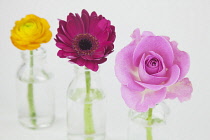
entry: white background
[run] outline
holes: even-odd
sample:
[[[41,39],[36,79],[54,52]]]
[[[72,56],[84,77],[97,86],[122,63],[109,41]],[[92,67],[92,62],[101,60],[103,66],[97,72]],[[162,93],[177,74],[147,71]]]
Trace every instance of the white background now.
[[[56,96],[56,120],[52,128],[34,131],[26,129],[20,126],[17,121],[16,102],[16,96],[15,83],[17,70],[21,63],[20,51],[11,44],[10,37],[10,31],[14,25],[15,21],[20,19],[28,14],[35,14],[48,20],[51,26],[51,30],[54,38],[58,24],[58,19],[65,19],[69,12],[80,13],[82,9],[87,9],[90,13],[94,10],[99,14],[101,14],[111,21],[116,28],[117,36],[115,43],[115,52],[108,56],[108,61],[100,67],[101,78],[103,79],[103,86],[108,98],[107,133],[109,138],[115,140],[126,140],[127,118],[127,114],[128,110],[121,97],[120,92],[120,85],[115,76],[114,71],[115,56],[121,49],[131,41],[130,35],[137,26],[143,31],[151,31],[157,35],[161,35],[170,36],[171,40],[176,40],[179,44],[179,48],[189,53],[191,58],[191,69],[187,76],[189,77],[193,84],[194,89],[191,101],[180,103],[176,100],[166,101],[171,109],[171,113],[167,121],[169,129],[164,134],[170,136],[170,140],[206,140],[210,139],[210,73],[210,41],[210,1],[208,0],[122,0],[107,0],[103,1],[95,0],[0,0],[0,140],[66,140],[66,132],[65,117],[66,113],[65,106],[65,102],[66,90],[74,74],[72,70],[74,65],[68,63],[66,59],[61,59],[56,56],[58,50],[53,39],[48,43],[43,45],[47,50],[49,69],[55,76],[54,81]]]

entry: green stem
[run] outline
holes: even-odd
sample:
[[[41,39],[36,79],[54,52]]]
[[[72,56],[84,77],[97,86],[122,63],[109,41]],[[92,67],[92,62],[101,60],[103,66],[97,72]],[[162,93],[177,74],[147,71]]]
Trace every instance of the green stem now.
[[[89,134],[87,135],[94,134],[95,132],[93,123],[92,110],[92,105],[90,97],[91,82],[91,78],[90,71],[85,71],[86,85],[86,95],[84,109],[84,116],[85,130],[85,134]],[[87,138],[86,140],[91,140],[91,138]]]
[[[29,109],[29,113],[31,121],[31,122],[35,127],[36,125],[36,113],[34,104],[34,100],[33,91],[34,91],[33,88],[33,77],[32,79],[33,75],[33,67],[34,63],[33,56],[33,51],[30,51],[30,79],[28,85],[28,99]]]
[[[146,127],[147,139],[148,140],[153,140],[152,133],[152,125],[151,127],[152,123],[152,116],[153,110],[151,107],[148,112],[148,118],[147,119],[148,123],[148,127]]]
[[[146,127],[147,136],[147,140],[153,140],[152,133],[152,127]]]

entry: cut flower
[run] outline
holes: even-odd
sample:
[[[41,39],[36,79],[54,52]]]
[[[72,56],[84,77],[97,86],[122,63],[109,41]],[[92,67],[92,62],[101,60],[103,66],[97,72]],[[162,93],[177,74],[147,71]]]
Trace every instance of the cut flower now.
[[[33,50],[39,48],[41,43],[46,43],[50,40],[52,36],[52,32],[49,30],[50,26],[46,19],[38,17],[38,16],[31,14],[20,20],[15,22],[15,25],[11,31],[11,37],[10,37],[12,42],[18,49],[23,50]]]
[[[61,58],[66,58],[71,59],[68,61],[76,64],[80,66],[85,66],[89,69],[94,70],[92,71],[97,71],[99,67],[98,64],[104,63],[107,59],[106,56],[113,52],[114,46],[113,42],[115,41],[115,28],[111,23],[110,21],[106,19],[101,15],[97,16],[96,12],[92,12],[89,16],[89,14],[86,10],[82,10],[81,18],[78,14],[73,15],[75,14],[70,13],[67,17],[67,21],[61,20],[59,20],[59,27],[57,30],[58,32],[55,39],[56,43],[56,46],[62,50],[59,50],[57,55]]]
[[[143,32],[141,35],[139,29],[136,29],[132,35],[133,41],[118,53],[116,59],[115,70],[116,76],[122,85],[121,92],[126,104],[131,108],[139,112],[146,112],[150,108],[156,107],[154,106],[167,98],[171,99],[178,98],[182,102],[190,99],[192,90],[192,85],[188,78],[185,78],[185,76],[188,72],[190,64],[190,59],[188,54],[184,51],[180,51],[177,47],[178,44],[174,41],[170,41],[170,37],[160,36],[156,36],[151,32]]]

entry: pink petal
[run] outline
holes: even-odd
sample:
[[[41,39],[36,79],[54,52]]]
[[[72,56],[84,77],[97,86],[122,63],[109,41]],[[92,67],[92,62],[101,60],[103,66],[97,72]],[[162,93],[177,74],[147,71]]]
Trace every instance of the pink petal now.
[[[142,95],[142,99],[141,101],[137,103],[136,107],[136,111],[140,112],[144,112],[148,111],[149,108],[153,108],[158,104],[164,100],[166,95],[166,88],[163,88],[157,91],[148,90],[148,89],[144,91],[141,95]]]
[[[131,37],[134,41],[136,45],[139,43],[141,39],[140,30],[138,28],[134,30],[131,36]]]
[[[165,87],[165,86],[160,84],[160,85],[151,84],[147,83],[144,83],[140,81],[135,81],[136,83],[143,87],[147,89],[151,89],[152,90],[157,91]]]
[[[161,36],[164,38],[168,41],[170,41],[170,37],[166,36]]]
[[[186,101],[190,99],[191,98],[191,94],[193,90],[192,85],[188,78],[185,78],[175,84],[168,87],[167,88],[167,93],[166,98],[171,99],[178,98],[180,102]]]
[[[140,94],[136,91],[129,89],[127,86],[123,85],[121,87],[121,92],[122,98],[123,98],[125,102],[128,107],[135,110],[136,108],[136,104],[141,101],[141,94]]]
[[[167,73],[167,77],[169,77],[168,81],[166,81],[164,85],[167,86],[169,86],[175,84],[178,80],[180,74],[180,70],[178,66],[176,64],[174,65],[169,69]]]
[[[162,56],[163,59],[166,67],[169,68],[172,66],[174,58],[173,51],[171,46],[169,42],[162,37],[158,36],[148,36],[150,37],[145,37],[141,39],[141,40],[134,51],[133,60],[135,66],[138,66],[140,62],[140,60],[144,52],[145,53],[151,51],[153,51],[161,56]]]
[[[142,37],[153,36],[155,36],[152,32],[148,31],[144,31],[142,34]]]
[[[139,76],[141,80],[142,83],[155,84],[155,85],[160,84],[168,79],[167,77],[162,77],[158,76],[150,75],[147,73],[144,67],[145,61],[145,55],[144,53],[141,59],[141,61],[139,67]]]
[[[121,84],[125,85],[130,89],[136,90],[139,91],[143,91],[145,88],[135,82],[135,80],[139,80],[138,77],[138,71],[137,67],[134,66],[132,60],[133,54],[134,48],[135,50],[135,45],[130,45],[134,43],[132,41],[132,43],[125,47],[119,52],[118,53],[116,57],[115,64],[115,74],[118,79],[121,83]]]
[[[158,54],[152,51],[150,51],[150,53],[160,60],[162,64],[162,68],[163,66],[162,71],[159,72],[155,74],[153,74],[153,76],[157,76],[162,77],[163,76],[164,77],[166,73],[166,70],[163,58]]]
[[[174,64],[177,64],[179,66],[180,70],[180,75],[179,80],[184,78],[187,73],[188,73],[190,66],[190,59],[189,55],[185,52],[184,51],[180,51],[177,47],[177,43],[174,41],[172,41],[171,44],[172,44],[172,48],[174,53]]]
[[[158,91],[154,91],[150,90],[147,89],[142,92],[134,91],[123,85],[122,85],[121,89],[122,97],[129,108],[131,108],[139,112],[144,112],[148,111],[149,108],[153,108],[154,107],[159,103],[165,99],[166,93],[166,88],[164,88]]]
[[[178,66],[177,65],[173,65],[168,71],[166,77],[168,77],[168,79],[165,83],[157,85],[149,83],[148,81],[148,83],[144,83],[140,81],[137,81],[135,82],[142,86],[148,89],[150,89],[156,91],[162,89],[164,87],[170,86],[171,85],[177,82],[177,81],[179,77],[180,70]]]

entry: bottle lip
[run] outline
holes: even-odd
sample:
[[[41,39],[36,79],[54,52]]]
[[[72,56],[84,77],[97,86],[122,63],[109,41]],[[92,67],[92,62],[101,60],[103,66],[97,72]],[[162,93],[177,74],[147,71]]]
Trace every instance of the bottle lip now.
[[[97,71],[96,72],[91,70],[91,69],[86,68],[86,66],[79,66],[76,64],[74,64],[74,68],[75,72],[80,72],[85,71],[83,72],[88,71],[89,71],[93,73],[100,73],[100,69]]]
[[[31,57],[36,57],[45,58],[46,56],[46,50],[44,48],[40,47],[40,48],[33,50],[32,49],[33,53],[31,55],[30,50],[27,50],[21,51],[21,55],[23,59],[27,59]]]

